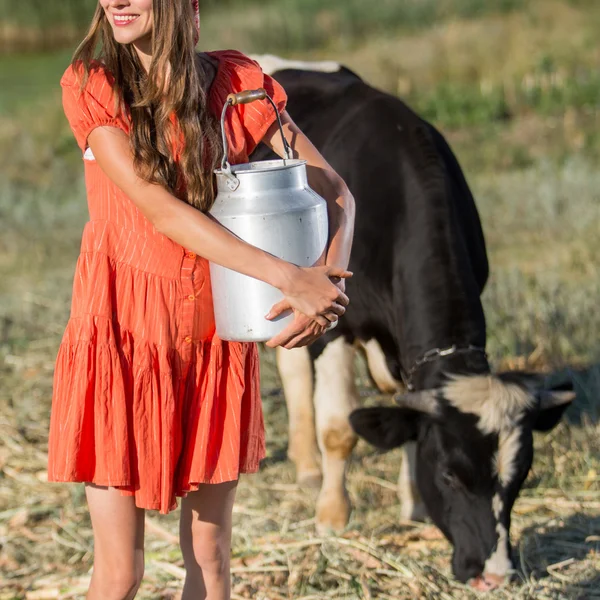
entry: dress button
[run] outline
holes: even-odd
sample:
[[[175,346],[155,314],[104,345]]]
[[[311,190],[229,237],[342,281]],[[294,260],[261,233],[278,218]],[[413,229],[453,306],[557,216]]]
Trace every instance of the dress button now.
[[[189,336],[188,336],[183,340],[188,344],[192,342],[192,338]]]
[[[187,258],[191,259],[195,259],[196,258],[196,254],[191,252],[187,254]]]
[[[188,298],[189,301],[193,301],[195,300],[195,296],[193,295],[189,295]]]

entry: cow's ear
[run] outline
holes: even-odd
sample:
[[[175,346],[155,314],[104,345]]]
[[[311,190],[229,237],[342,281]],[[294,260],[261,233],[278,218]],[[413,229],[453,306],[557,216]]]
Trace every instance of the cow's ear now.
[[[557,425],[565,411],[573,401],[576,395],[572,388],[572,384],[568,384],[548,390],[540,390],[537,395],[539,399],[539,409],[533,426],[536,431],[548,431],[552,429]]]
[[[417,440],[419,424],[424,414],[412,409],[389,407],[374,407],[372,408],[364,408],[353,411],[350,416],[350,422],[352,427],[357,434],[375,447],[385,450],[389,450],[400,446],[409,441]]]

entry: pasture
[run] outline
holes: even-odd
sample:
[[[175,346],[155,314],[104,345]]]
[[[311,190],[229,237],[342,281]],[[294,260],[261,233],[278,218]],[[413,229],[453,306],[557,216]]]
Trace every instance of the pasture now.
[[[231,1],[205,11],[202,45],[207,48],[234,46],[248,52],[278,52],[294,58],[340,60],[383,89],[401,95],[446,134],[474,191],[486,235],[492,275],[484,296],[492,364],[499,369],[539,369],[552,378],[572,377],[579,397],[559,427],[548,435],[537,434],[535,463],[514,510],[512,533],[518,568],[516,580],[489,596],[499,599],[600,599],[600,413],[600,184],[599,159],[600,55],[597,45],[600,6],[591,0],[431,0],[383,1],[366,16],[363,2],[332,0],[325,9],[311,0],[281,0],[265,3]],[[0,600],[83,599],[92,563],[92,533],[81,485],[45,484],[47,437],[54,357],[68,316],[73,271],[86,212],[80,157],[62,114],[58,81],[70,55],[59,47],[74,40],[86,18],[82,2],[62,3],[71,16],[48,9],[53,3],[23,2],[8,20],[9,3],[1,0],[4,45],[30,50],[29,54],[0,54]],[[242,479],[234,514],[233,551],[233,598],[262,600],[303,599],[467,599],[482,596],[455,582],[450,575],[450,545],[431,524],[400,523],[395,484],[399,469],[399,453],[380,454],[360,441],[349,471],[349,491],[355,508],[350,525],[340,537],[316,537],[313,515],[316,491],[297,488],[287,454],[286,410],[271,352],[264,352],[262,374],[268,453],[260,474]],[[175,513],[167,516],[150,515],[147,520],[146,573],[139,599],[177,599],[183,576]],[[360,360],[358,383],[366,404],[391,401],[375,393]],[[34,24],[47,23],[55,35],[36,36]]]

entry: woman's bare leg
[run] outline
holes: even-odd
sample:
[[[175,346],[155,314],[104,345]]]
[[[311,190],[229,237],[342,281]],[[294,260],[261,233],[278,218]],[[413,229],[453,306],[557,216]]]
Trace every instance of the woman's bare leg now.
[[[145,511],[135,506],[134,497],[122,496],[117,489],[86,484],[86,495],[90,512],[94,536],[94,564],[90,587],[87,596],[87,600],[130,600],[134,598],[142,580],[144,569],[144,521]]]
[[[202,484],[198,491],[190,492],[181,502],[180,541],[186,572],[186,578],[181,600],[230,600],[230,563],[232,516],[233,507],[237,485],[237,481],[218,484]]]

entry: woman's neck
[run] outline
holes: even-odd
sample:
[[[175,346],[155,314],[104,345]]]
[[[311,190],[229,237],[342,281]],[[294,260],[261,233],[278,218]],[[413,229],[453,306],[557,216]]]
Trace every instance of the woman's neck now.
[[[134,42],[133,43],[134,48],[138,56],[143,67],[148,74],[152,60],[152,40],[150,35],[145,37]]]

